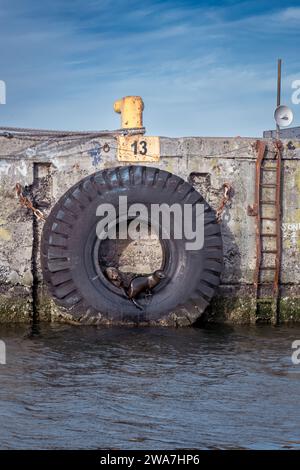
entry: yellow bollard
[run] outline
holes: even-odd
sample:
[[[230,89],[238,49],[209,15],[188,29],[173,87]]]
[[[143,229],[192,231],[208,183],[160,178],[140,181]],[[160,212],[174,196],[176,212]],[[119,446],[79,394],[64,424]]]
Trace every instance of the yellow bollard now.
[[[144,104],[142,98],[139,96],[126,96],[119,100],[114,103],[114,111],[121,114],[121,128],[143,128],[143,116]]]

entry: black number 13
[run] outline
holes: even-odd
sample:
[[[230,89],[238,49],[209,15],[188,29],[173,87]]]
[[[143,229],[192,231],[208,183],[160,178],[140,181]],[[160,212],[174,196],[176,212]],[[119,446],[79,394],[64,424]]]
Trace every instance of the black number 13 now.
[[[137,155],[137,153],[141,154],[142,155],[146,155],[147,153],[147,142],[145,141],[140,141],[139,144],[140,149],[138,153],[138,142],[139,141],[134,141],[131,146],[131,147],[133,150],[134,155]]]

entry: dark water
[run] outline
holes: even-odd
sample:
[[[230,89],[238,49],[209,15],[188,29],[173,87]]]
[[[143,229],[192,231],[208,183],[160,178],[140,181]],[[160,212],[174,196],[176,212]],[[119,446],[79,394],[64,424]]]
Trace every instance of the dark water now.
[[[300,338],[300,328],[249,327],[245,328],[222,327],[206,329],[99,329],[92,327],[43,326],[37,335],[29,337],[25,328],[0,328],[0,338],[7,343],[7,365],[0,365],[0,449],[32,448],[37,449],[100,448],[123,449],[231,448],[300,448],[300,366],[293,366],[291,360],[291,342]]]

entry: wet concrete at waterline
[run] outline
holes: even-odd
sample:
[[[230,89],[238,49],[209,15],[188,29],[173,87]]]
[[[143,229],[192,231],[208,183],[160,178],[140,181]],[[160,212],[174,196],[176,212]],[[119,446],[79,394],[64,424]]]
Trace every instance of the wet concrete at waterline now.
[[[7,364],[0,366],[0,449],[64,449],[79,448],[102,449],[141,449],[212,448],[225,449],[238,448],[265,449],[300,448],[300,367],[291,363],[291,343],[300,337],[300,327],[212,327],[208,329],[118,328],[105,329],[59,325],[55,326],[45,325],[33,334],[23,327],[0,327],[0,339],[6,342]]]

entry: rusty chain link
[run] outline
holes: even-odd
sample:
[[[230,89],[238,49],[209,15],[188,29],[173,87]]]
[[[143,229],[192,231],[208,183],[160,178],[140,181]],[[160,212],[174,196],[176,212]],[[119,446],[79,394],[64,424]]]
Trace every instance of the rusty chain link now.
[[[216,212],[216,216],[218,224],[219,223],[221,223],[222,219],[222,215],[225,208],[227,204],[231,201],[232,195],[232,191],[233,189],[231,184],[229,183],[224,183],[223,185],[224,193],[219,207]]]
[[[17,182],[15,189],[16,189],[16,193],[19,199],[20,205],[27,208],[31,210],[37,218],[37,219],[45,221],[45,217],[41,211],[33,206],[32,202],[23,194],[23,190],[21,184]]]

